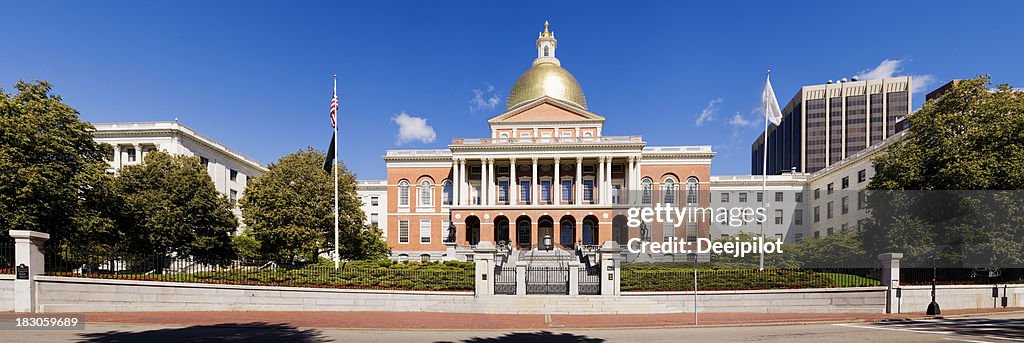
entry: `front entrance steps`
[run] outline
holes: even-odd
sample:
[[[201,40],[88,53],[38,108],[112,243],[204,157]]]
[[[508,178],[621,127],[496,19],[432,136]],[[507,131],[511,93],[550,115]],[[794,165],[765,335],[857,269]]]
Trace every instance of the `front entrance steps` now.
[[[547,267],[556,267],[565,266],[572,262],[578,262],[577,256],[571,251],[557,248],[550,250],[538,250],[534,249],[528,250],[520,250],[518,253],[517,260],[528,262],[530,266]]]

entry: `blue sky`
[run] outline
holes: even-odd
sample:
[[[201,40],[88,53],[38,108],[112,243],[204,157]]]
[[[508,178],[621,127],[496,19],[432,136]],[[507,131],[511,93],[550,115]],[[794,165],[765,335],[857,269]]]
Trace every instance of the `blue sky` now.
[[[4,3],[0,16],[4,37],[0,46],[0,86],[9,92],[15,80],[45,79],[90,122],[178,120],[265,163],[307,146],[325,149],[331,133],[327,111],[333,74],[339,75],[341,158],[362,179],[386,176],[381,157],[387,149],[443,148],[454,138],[487,136],[486,119],[502,111],[509,88],[535,57],[534,41],[548,19],[559,41],[558,57],[582,84],[590,110],[606,117],[605,135],[644,135],[649,145],[711,145],[718,153],[712,163],[713,175],[749,174],[749,147],[762,128],[763,118],[756,112],[766,69],[771,68],[774,87],[783,105],[802,86],[855,75],[914,75],[927,91],[950,79],[992,74],[994,82],[1024,86],[1021,36],[1024,32],[1024,2],[868,2],[605,2],[431,1],[338,3],[229,1],[183,2],[121,2],[24,1]],[[914,96],[915,109],[923,102],[923,92]],[[406,136],[398,137],[400,122]]]

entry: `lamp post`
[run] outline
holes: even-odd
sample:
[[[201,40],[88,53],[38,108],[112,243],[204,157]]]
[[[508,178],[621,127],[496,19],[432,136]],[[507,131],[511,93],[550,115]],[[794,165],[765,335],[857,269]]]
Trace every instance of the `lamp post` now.
[[[693,272],[694,280],[693,284],[694,308],[694,316],[695,326],[698,325],[697,294],[697,275],[698,261],[696,253],[689,253],[688,257],[692,258],[694,263]]]
[[[926,313],[928,315],[940,315],[941,311],[936,301],[936,277],[937,271],[936,273],[937,268],[933,265],[933,272],[931,286],[931,302],[928,306]]]

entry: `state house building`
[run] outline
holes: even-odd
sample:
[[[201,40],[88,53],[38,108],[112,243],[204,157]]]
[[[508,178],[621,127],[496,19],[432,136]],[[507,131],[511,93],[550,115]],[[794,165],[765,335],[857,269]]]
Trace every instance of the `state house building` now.
[[[710,206],[710,162],[714,154],[709,146],[647,146],[641,136],[603,136],[605,117],[589,110],[581,86],[556,57],[557,40],[546,25],[536,42],[537,56],[532,65],[514,84],[508,96],[506,110],[487,120],[491,131],[478,138],[454,138],[447,149],[425,150],[389,150],[384,157],[387,169],[386,192],[387,216],[385,237],[396,259],[472,259],[472,246],[482,241],[508,244],[517,249],[538,249],[549,235],[555,248],[573,249],[580,245],[599,245],[606,241],[617,241],[621,244],[634,237],[660,240],[670,237],[692,241],[699,237],[709,237],[709,222],[688,222],[679,227],[661,223],[628,228],[624,209],[632,203],[669,203]]]

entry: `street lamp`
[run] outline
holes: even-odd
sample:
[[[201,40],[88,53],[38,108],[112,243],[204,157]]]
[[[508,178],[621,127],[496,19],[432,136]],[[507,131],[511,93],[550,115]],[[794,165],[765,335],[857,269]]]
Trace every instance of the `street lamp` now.
[[[928,315],[940,315],[941,311],[936,301],[936,268],[933,264],[933,272],[931,286],[931,302],[928,306],[926,313]]]

